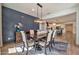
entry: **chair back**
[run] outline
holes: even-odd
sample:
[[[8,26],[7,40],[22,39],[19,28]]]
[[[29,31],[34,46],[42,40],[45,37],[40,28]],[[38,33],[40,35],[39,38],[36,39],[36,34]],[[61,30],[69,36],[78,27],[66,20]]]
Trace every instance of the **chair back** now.
[[[34,30],[30,30],[30,37],[34,37]]]
[[[54,30],[53,33],[53,38],[55,38],[56,34],[56,30]]]
[[[27,38],[26,35],[24,31],[20,31],[22,36],[22,40],[24,43],[25,47],[27,47],[27,40],[26,42]]]
[[[51,30],[50,29],[47,35],[47,42],[50,42],[52,39],[52,35],[53,31]]]
[[[34,40],[37,40],[37,30],[34,30]]]

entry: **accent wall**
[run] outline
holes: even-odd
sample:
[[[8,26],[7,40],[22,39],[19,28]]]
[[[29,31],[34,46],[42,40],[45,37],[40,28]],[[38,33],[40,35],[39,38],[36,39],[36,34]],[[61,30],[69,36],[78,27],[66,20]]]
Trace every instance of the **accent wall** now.
[[[11,42],[15,41],[15,32],[16,28],[15,30],[15,24],[20,23],[24,24],[23,25],[23,26],[22,30],[27,31],[30,29],[32,29],[37,30],[39,27],[39,25],[35,23],[34,24],[34,20],[37,18],[30,15],[25,14],[21,12],[8,8],[3,6],[2,8],[3,10],[2,9],[2,14],[3,18],[2,16],[3,24],[3,41],[4,43]]]

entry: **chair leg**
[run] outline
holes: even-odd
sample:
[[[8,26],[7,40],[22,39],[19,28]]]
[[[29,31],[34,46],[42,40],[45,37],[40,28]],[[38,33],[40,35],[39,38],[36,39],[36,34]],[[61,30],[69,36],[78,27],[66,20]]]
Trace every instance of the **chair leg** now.
[[[22,52],[24,52],[24,49],[25,45],[23,41],[23,48]]]
[[[28,46],[27,49],[26,55],[28,55]]]
[[[53,47],[52,42],[52,39],[49,44],[49,46],[52,50]]]
[[[27,48],[26,46],[27,50],[26,55],[28,55],[28,42],[27,44]]]
[[[35,54],[36,52],[36,40],[34,38],[34,42]]]
[[[46,41],[45,44],[45,55],[47,55],[46,46]]]
[[[34,43],[35,53],[36,51],[36,42],[34,42]]]
[[[51,53],[51,45],[49,45],[49,50]]]
[[[47,42],[46,40],[45,42],[45,55],[47,55],[47,53],[46,49],[48,46],[47,44],[46,46]]]
[[[47,55],[46,48],[45,49],[45,55]]]
[[[53,48],[53,46],[51,42],[50,47],[52,50]]]
[[[52,42],[55,47],[55,44],[54,37]]]
[[[45,55],[47,55],[46,46],[45,47]]]
[[[48,45],[49,49],[50,53],[51,51],[51,40]]]
[[[23,53],[24,51],[24,46],[22,51]]]
[[[51,53],[51,48],[49,46],[49,50]]]

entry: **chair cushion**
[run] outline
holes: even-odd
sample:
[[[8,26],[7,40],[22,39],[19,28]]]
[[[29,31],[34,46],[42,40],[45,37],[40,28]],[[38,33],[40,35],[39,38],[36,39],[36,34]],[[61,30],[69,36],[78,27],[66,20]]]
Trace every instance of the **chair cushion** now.
[[[31,40],[26,41],[28,42],[28,46],[33,46],[34,45],[34,41],[32,40]]]
[[[45,42],[41,41],[39,41],[39,45],[44,46],[45,46]]]

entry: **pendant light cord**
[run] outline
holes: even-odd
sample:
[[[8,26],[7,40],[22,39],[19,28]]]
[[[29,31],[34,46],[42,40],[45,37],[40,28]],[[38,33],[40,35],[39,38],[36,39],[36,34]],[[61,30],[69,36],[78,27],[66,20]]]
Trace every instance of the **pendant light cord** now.
[[[37,7],[37,18],[38,16],[38,5]]]
[[[42,6],[41,8],[41,21],[42,19]]]

